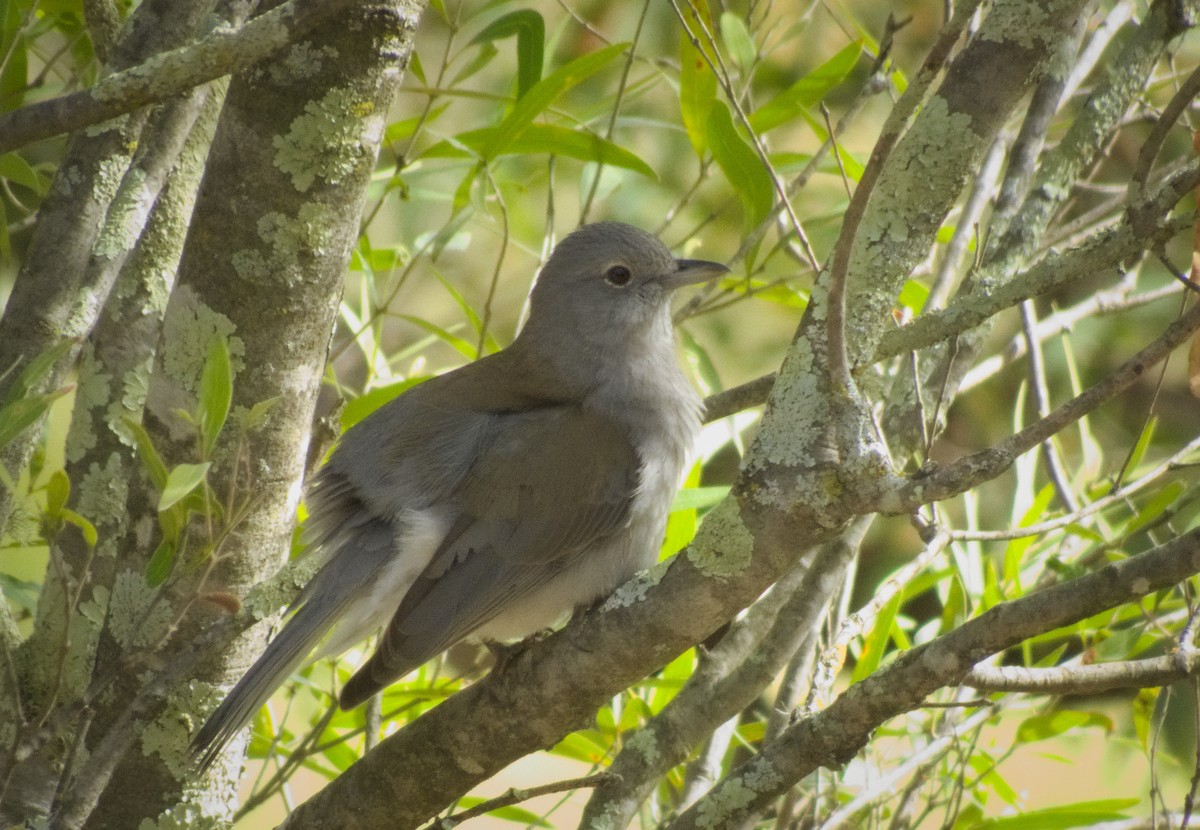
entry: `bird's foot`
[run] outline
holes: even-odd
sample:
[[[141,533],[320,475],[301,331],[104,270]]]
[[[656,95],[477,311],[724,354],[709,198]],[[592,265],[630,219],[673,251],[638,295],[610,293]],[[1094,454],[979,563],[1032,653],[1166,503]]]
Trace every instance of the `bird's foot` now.
[[[547,628],[536,632],[514,643],[504,643],[488,640],[483,642],[494,658],[494,663],[491,673],[499,674],[504,672],[514,659],[532,645],[545,639],[552,634],[553,630]]]

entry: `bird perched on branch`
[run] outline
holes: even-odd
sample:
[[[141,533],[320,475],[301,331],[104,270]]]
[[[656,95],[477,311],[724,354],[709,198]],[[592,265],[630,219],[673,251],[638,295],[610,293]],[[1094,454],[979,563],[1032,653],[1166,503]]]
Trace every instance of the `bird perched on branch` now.
[[[382,629],[376,652],[345,685],[339,703],[350,709],[467,636],[498,642],[525,637],[608,594],[633,574],[655,562],[672,498],[700,423],[701,402],[678,367],[669,309],[672,291],[728,272],[718,263],[675,258],[656,237],[626,224],[604,222],[581,227],[556,246],[532,290],[528,321],[509,348],[411,388],[349,430],[317,476],[309,495],[311,551],[327,559],[294,603],[292,617],[196,735],[192,748],[206,767],[315,647],[332,656]]]

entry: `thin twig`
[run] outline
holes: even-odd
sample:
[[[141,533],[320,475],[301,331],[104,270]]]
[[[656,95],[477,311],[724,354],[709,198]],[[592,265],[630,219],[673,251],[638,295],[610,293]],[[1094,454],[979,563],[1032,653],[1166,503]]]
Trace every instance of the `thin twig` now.
[[[618,776],[605,772],[588,776],[556,782],[536,787],[519,789],[515,788],[509,789],[505,794],[482,803],[470,809],[436,821],[432,826],[441,830],[449,830],[470,819],[483,815],[494,810],[509,806],[544,795],[596,787],[613,782]]]

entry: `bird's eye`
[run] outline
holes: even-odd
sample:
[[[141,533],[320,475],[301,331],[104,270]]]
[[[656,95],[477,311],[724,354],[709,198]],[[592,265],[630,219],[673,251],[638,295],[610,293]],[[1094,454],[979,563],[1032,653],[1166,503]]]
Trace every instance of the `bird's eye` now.
[[[613,286],[622,287],[628,284],[632,277],[630,269],[621,265],[616,265],[611,267],[605,272],[604,279]]]

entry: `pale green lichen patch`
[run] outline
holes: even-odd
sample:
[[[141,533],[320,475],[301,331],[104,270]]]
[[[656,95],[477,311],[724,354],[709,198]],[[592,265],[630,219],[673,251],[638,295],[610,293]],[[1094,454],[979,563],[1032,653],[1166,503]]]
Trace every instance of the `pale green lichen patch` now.
[[[302,192],[307,192],[318,176],[331,184],[339,184],[360,166],[373,158],[373,151],[367,135],[368,117],[374,115],[374,103],[364,99],[351,88],[333,88],[320,101],[311,101],[306,105],[304,114],[294,119],[285,135],[275,136],[272,143],[275,149],[274,166],[291,177],[294,188]]]
[[[625,742],[626,749],[634,752],[643,757],[648,765],[652,766],[656,765],[661,754],[660,749],[654,736],[648,729],[641,729]]]
[[[158,754],[166,766],[174,776],[181,779],[187,777],[192,768],[192,760],[188,748],[194,727],[193,713],[206,710],[212,696],[211,689],[204,684],[189,683],[171,694],[162,714],[144,729],[141,740],[142,749],[145,755]]]
[[[329,45],[318,47],[306,41],[301,41],[288,48],[282,60],[269,61],[268,76],[274,84],[284,85],[320,75],[328,61],[336,61],[339,56],[337,49]]]
[[[153,363],[153,357],[148,355],[142,362],[125,372],[122,381],[122,394],[119,399],[113,400],[107,409],[106,422],[109,428],[123,444],[133,448],[137,443],[124,419],[128,417],[138,421],[146,400]]]
[[[67,650],[64,660],[59,648],[41,649],[29,655],[33,660],[30,666],[35,685],[47,693],[57,687],[64,699],[76,699],[83,694],[91,681],[95,650],[108,606],[108,591],[104,586],[93,586],[90,596],[80,602],[79,613],[72,616],[69,621],[68,635],[64,637],[62,613],[50,612],[39,620],[39,629],[45,636],[45,643],[65,644]],[[40,602],[53,604],[47,607],[60,610],[65,602],[61,580],[51,579],[46,582]]]
[[[155,198],[156,194],[145,186],[145,174],[140,168],[131,168],[114,199],[93,248],[95,255],[106,258],[114,258],[132,249],[139,237]]]
[[[138,826],[137,830],[211,830],[228,827],[228,822],[206,815],[201,806],[188,802],[183,802],[172,806],[169,810],[165,811],[154,818],[144,818]]]
[[[633,605],[644,600],[647,594],[653,587],[657,586],[665,574],[669,565],[669,560],[658,563],[651,568],[637,574],[630,580],[618,587],[605,601],[602,606],[602,611],[609,611]]]
[[[244,599],[243,607],[256,620],[268,619],[289,605],[303,586],[309,581],[323,563],[320,556],[305,555],[289,562],[271,579],[257,585]]]
[[[216,336],[227,337],[231,364],[235,372],[242,370],[245,351],[244,342],[234,334],[236,328],[227,316],[208,307],[189,286],[178,286],[174,293],[174,301],[169,304],[165,320],[162,353],[162,364],[166,373],[184,388],[194,392],[198,387],[210,344]]]
[[[726,498],[705,516],[701,530],[687,550],[687,558],[706,576],[714,578],[728,578],[739,574],[750,564],[753,548],[753,536],[740,518],[738,502],[732,498]]]
[[[813,448],[817,446],[829,419],[828,402],[818,382],[814,357],[809,342],[804,338],[794,343],[781,368],[773,393],[771,409],[753,442],[747,461],[747,469],[753,469],[777,465],[800,468],[811,465]]]
[[[98,462],[92,462],[79,485],[78,512],[97,525],[114,526],[119,525],[125,515],[128,486],[129,472],[125,469],[121,456],[115,452],[109,455],[102,468]]]
[[[97,360],[90,344],[85,344],[80,353],[75,400],[72,421],[66,444],[66,459],[73,463],[82,460],[91,449],[95,447],[98,439],[94,426],[93,410],[108,404],[112,376],[103,370],[101,363]]]
[[[309,202],[301,207],[296,218],[292,219],[279,212],[267,213],[259,219],[256,227],[259,237],[270,248],[269,252],[251,249],[236,252],[230,259],[239,276],[248,281],[277,283],[281,280],[289,286],[295,286],[303,279],[308,270],[303,263],[304,259],[341,254],[342,243],[337,213],[327,205]]]
[[[143,648],[157,641],[166,633],[171,621],[171,609],[167,602],[155,602],[158,592],[147,585],[143,575],[129,568],[117,575],[113,588],[113,610],[108,623],[109,630],[118,644],[125,648]]]
[[[1012,42],[1024,48],[1044,51],[1053,45],[1048,39],[1055,33],[1061,32],[1062,28],[1053,21],[1075,18],[1079,13],[1079,3],[1068,0],[1059,0],[1055,3],[1001,2],[994,5],[979,32],[980,39],[996,42]]]
[[[696,826],[702,828],[726,828],[734,825],[731,819],[754,801],[755,793],[736,779],[719,785],[698,804],[697,809]]]

